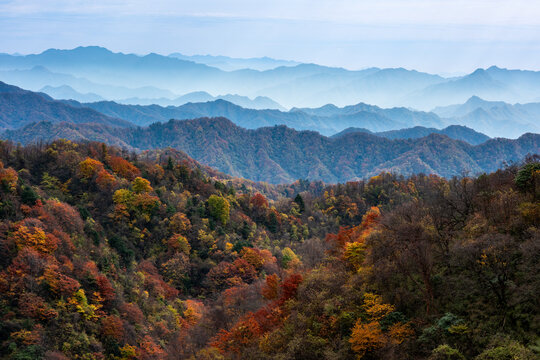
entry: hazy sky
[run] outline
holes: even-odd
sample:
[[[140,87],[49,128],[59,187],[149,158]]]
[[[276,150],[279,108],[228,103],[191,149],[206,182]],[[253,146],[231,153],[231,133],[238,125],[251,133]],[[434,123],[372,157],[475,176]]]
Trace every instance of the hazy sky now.
[[[239,57],[268,56],[356,69],[372,66],[387,67],[403,67],[438,73],[460,73],[495,64],[502,67],[540,70],[540,0],[307,0],[145,0],[0,0],[0,52],[37,53],[49,48],[71,48],[81,45],[100,45],[116,51],[144,54],[151,52],[166,54],[172,53],[225,55]]]

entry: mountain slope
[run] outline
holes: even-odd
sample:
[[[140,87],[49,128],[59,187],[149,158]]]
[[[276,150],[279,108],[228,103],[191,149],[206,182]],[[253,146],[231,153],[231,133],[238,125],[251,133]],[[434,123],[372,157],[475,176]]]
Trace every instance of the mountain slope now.
[[[217,100],[203,103],[190,103],[176,107],[171,106],[165,107],[154,105],[143,106],[119,104],[114,102],[101,102],[82,104],[74,102],[68,102],[74,106],[84,106],[92,108],[109,116],[118,117],[142,126],[148,125],[157,121],[162,122],[172,119],[190,119],[202,117],[226,117],[238,125],[250,129],[275,125],[286,125],[298,130],[314,130],[326,135],[332,134],[349,127],[362,127],[374,131],[383,131],[404,128],[417,125],[432,127],[440,127],[444,124],[435,114],[412,111],[404,108],[385,109],[363,104],[357,107],[349,107],[344,111],[337,111],[328,115],[324,113],[318,114],[318,110],[304,109],[293,109],[287,112],[269,109],[263,110],[247,109],[224,100]]]
[[[45,93],[56,99],[70,99],[82,102],[93,102],[105,100],[100,96],[93,93],[85,93],[85,94],[78,92],[71,87],[67,85],[62,85],[57,87],[47,86],[43,87],[40,91]]]
[[[322,107],[316,108],[295,108],[290,111],[301,111],[311,115],[331,117],[332,116],[351,116],[360,113],[365,112],[377,114],[406,125],[409,127],[427,124],[434,124],[430,126],[442,127],[443,123],[439,117],[433,113],[413,110],[401,107],[383,108],[377,106],[364,103],[359,103],[342,107],[338,107],[332,104],[328,104]]]
[[[71,100],[62,100],[71,107],[90,108],[110,117],[119,118],[140,126],[145,126],[155,122],[163,122],[173,119],[192,119],[202,117],[227,117],[238,125],[249,129],[253,129],[266,126],[283,125],[299,130],[313,130],[325,135],[332,135],[350,127],[367,129],[374,132],[381,132],[409,128],[418,126],[430,128],[442,128],[449,125],[457,124],[466,126],[494,137],[511,137],[516,138],[526,132],[540,132],[537,120],[540,116],[540,103],[494,106],[500,103],[487,102],[478,98],[472,98],[464,108],[469,109],[477,106],[476,110],[461,117],[441,118],[434,113],[417,111],[404,108],[394,108],[384,109],[377,106],[361,103],[341,108],[331,104],[318,108],[294,108],[289,111],[266,109],[261,110],[245,108],[221,99],[207,102],[189,103],[179,106],[137,105],[122,104],[110,101],[83,103]],[[193,100],[212,96],[205,92],[193,94]],[[237,96],[233,96],[231,100],[238,101],[243,99],[252,103],[257,100]],[[455,107],[441,111],[448,113],[462,111]],[[34,117],[23,124],[47,119]],[[70,121],[65,116],[57,119],[48,119],[52,121]],[[51,98],[39,92],[38,96]],[[74,122],[92,122],[82,119]]]
[[[130,127],[132,124],[124,120],[107,116],[100,113],[92,109],[81,107],[74,107],[69,105],[52,99],[46,95],[23,90],[23,89],[0,82],[0,129],[15,129],[23,127],[31,123],[43,121],[47,121],[55,123],[64,122],[68,122],[77,124],[82,123],[93,123],[112,126],[125,127]]]
[[[236,95],[230,94],[214,96],[204,91],[199,91],[186,94],[173,99],[167,98],[137,98],[137,97],[118,100],[118,103],[129,105],[149,105],[172,106],[181,106],[188,103],[205,102],[220,100],[224,100],[243,107],[245,108],[258,110],[269,109],[285,110],[280,104],[267,97],[259,96],[252,99],[246,96]]]
[[[431,111],[433,112],[441,117],[448,118],[466,115],[467,114],[479,108],[487,110],[495,107],[512,106],[502,101],[488,101],[481,98],[475,95],[469,98],[465,103],[461,104],[456,104],[445,106],[436,107]]]
[[[82,77],[78,77],[65,73],[65,69],[59,69],[58,73],[40,65],[31,68],[0,70],[0,80],[32,91],[37,91],[47,86],[57,87],[67,85],[79,92],[88,93],[94,93],[104,98],[113,99],[120,99],[133,97],[152,98],[161,98],[159,97],[171,98],[176,97],[174,93],[170,91],[151,86],[140,87],[136,86],[129,88],[125,86],[112,85],[108,82],[104,84],[88,80],[87,78]]]
[[[445,135],[452,139],[464,141],[473,145],[478,145],[490,139],[489,137],[464,126],[453,125],[440,130],[435,128],[429,128],[418,126],[404,129],[373,133],[366,129],[358,128],[348,128],[332,136],[332,138],[337,138],[350,133],[359,132],[370,133],[374,135],[391,139],[414,139],[427,136],[433,133]]]
[[[216,67],[222,70],[229,71],[244,69],[250,69],[262,71],[269,70],[282,66],[294,66],[300,63],[293,61],[275,59],[267,57],[253,58],[233,58],[225,56],[199,55],[184,55],[180,53],[170,53],[169,57],[177,58],[211,66]]]
[[[418,139],[400,139],[392,140],[365,133],[351,133],[335,139],[325,137],[313,131],[298,131],[282,126],[269,127],[252,130],[244,129],[223,118],[203,119],[157,123],[145,128],[135,128],[127,129],[100,127],[96,125],[73,124],[66,128],[63,124],[52,124],[42,123],[29,126],[21,131],[8,131],[1,135],[5,138],[25,143],[41,140],[49,141],[61,137],[69,137],[76,132],[78,140],[98,140],[116,144],[126,144],[129,148],[141,150],[173,147],[185,152],[194,159],[228,174],[254,180],[275,183],[290,182],[300,178],[319,179],[329,182],[342,182],[372,176],[384,170],[407,174],[422,172],[448,176],[459,175],[465,172],[475,173],[495,170],[504,162],[518,161],[530,153],[540,153],[540,134],[526,134],[515,140],[493,139],[476,146],[452,139],[444,135],[434,134]]]
[[[87,47],[80,47],[70,50],[50,49],[38,54],[19,56],[0,55],[0,64],[4,67],[18,67],[25,66],[26,68],[38,65],[44,66],[51,70],[56,71],[68,72],[77,76],[82,76],[101,83],[109,83],[117,80],[117,85],[132,86],[137,83],[148,82],[153,76],[157,80],[166,80],[167,73],[170,79],[180,75],[187,80],[207,77],[218,74],[220,70],[201,64],[154,54],[142,56],[131,54],[115,53],[99,46],[89,46]],[[149,82],[142,85],[151,85]]]
[[[476,96],[474,96],[462,104],[456,104],[433,109],[433,112],[444,118],[445,122],[453,124],[461,124],[472,127],[493,136],[517,137],[525,131],[532,132],[540,132],[540,103],[514,104],[514,105],[500,101],[487,101]]]
[[[470,74],[459,78],[431,85],[415,94],[409,96],[412,106],[417,106],[421,108],[429,107],[432,108],[439,105],[444,105],[463,102],[475,95],[485,98],[494,99],[513,99],[518,97],[508,85],[491,77],[489,73],[483,69],[478,69]]]

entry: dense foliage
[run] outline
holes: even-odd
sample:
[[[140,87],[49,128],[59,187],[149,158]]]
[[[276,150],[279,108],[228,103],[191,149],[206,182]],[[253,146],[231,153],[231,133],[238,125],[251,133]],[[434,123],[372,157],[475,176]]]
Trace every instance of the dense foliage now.
[[[330,186],[302,181],[287,186],[273,187],[231,178],[221,178],[190,160],[179,160],[171,151],[134,155],[100,143],[80,144],[62,140],[46,145],[18,147],[8,142],[0,142],[0,356],[12,359],[359,359],[536,359],[540,352],[539,274],[540,252],[540,167],[538,158],[475,178],[453,178],[419,175],[406,178],[384,173],[369,180]]]

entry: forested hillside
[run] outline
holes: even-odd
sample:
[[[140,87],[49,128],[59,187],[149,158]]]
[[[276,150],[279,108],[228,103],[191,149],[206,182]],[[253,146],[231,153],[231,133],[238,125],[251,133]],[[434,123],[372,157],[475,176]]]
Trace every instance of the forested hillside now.
[[[4,132],[0,137],[25,144],[43,141],[48,142],[59,138],[100,141],[134,150],[161,149],[171,147],[184,151],[194,159],[228,174],[253,180],[280,184],[293,182],[298,179],[321,180],[334,183],[355,180],[373,176],[383,171],[394,172],[405,175],[419,173],[434,174],[450,177],[468,172],[473,175],[478,173],[494,171],[507,162],[519,161],[529,154],[540,152],[540,134],[526,134],[515,140],[501,139],[492,139],[475,146],[436,133],[417,139],[391,139],[361,132],[350,133],[336,138],[329,138],[312,131],[297,131],[284,126],[269,127],[250,130],[239,127],[225,118],[204,118],[183,121],[172,120],[163,124],[157,123],[145,128],[115,128],[92,124],[44,123],[32,124],[20,130]]]
[[[375,133],[363,128],[353,128],[355,127],[348,128],[330,137],[335,138],[340,137],[350,133],[361,132],[369,133],[390,139],[414,139],[424,137],[433,134],[442,134],[456,140],[461,140],[473,145],[478,145],[490,139],[487,135],[477,132],[467,127],[458,125],[452,125],[443,129],[429,128],[418,126],[410,128],[380,132]]]
[[[133,124],[119,118],[112,118],[89,108],[75,108],[62,102],[56,101],[45,94],[32,92],[0,82],[0,130],[21,128],[29,124],[42,121],[47,121],[55,123],[62,122],[68,122],[77,124],[82,123],[88,123],[103,124],[112,126],[125,127],[133,126]]]
[[[540,277],[540,164],[538,156],[482,176],[445,179],[434,175],[405,177],[382,173],[369,180],[329,186],[302,181],[278,188],[220,176],[173,150],[134,154],[100,143],[78,143],[62,140],[48,144],[22,147],[0,141],[0,337],[0,357],[12,359],[368,359],[537,359],[540,353],[539,301]],[[256,189],[266,189],[266,197]]]
[[[146,126],[156,122],[165,122],[171,119],[191,119],[205,117],[226,117],[239,126],[250,129],[254,129],[265,126],[284,125],[299,130],[313,130],[325,135],[330,135],[351,126],[364,127],[374,131],[383,131],[415,126],[440,127],[444,124],[443,120],[433,113],[414,111],[403,108],[383,109],[376,106],[361,104],[344,108],[334,112],[319,112],[315,109],[294,109],[290,111],[270,110],[258,110],[242,107],[221,99],[213,101],[190,103],[180,106],[172,106],[164,107],[156,105],[141,106],[137,105],[127,105],[109,101],[82,104],[74,101],[67,101],[70,105],[90,108],[112,117],[117,117],[141,126]]]

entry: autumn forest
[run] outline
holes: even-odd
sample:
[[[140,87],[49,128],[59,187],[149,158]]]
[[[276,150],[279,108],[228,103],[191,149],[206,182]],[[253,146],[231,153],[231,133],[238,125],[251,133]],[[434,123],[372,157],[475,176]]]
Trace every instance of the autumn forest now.
[[[0,144],[0,357],[14,359],[143,359],[403,359],[462,360],[537,359],[540,353],[540,159],[534,155],[489,174],[448,178],[420,174],[406,177],[384,172],[367,180],[330,185],[317,181],[300,180],[288,185],[270,185],[227,176],[200,164],[180,152],[169,149],[134,153],[101,143],[59,141],[22,146],[4,140]]]

